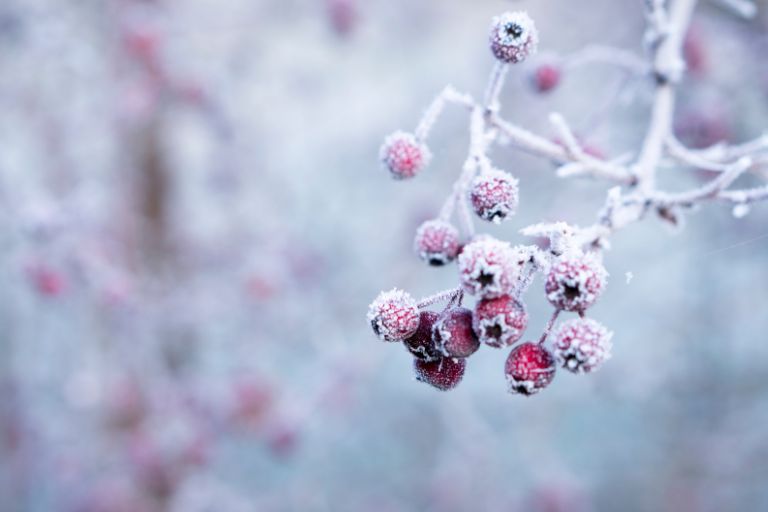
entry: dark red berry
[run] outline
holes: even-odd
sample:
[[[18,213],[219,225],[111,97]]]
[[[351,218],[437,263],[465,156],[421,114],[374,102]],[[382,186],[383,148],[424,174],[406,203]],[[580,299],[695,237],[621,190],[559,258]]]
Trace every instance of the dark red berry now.
[[[414,368],[417,380],[424,382],[440,390],[445,391],[455,388],[463,378],[466,365],[465,359],[442,358],[435,361],[426,361],[419,359],[414,359]]]
[[[541,345],[529,341],[514,348],[508,356],[505,367],[505,371],[509,392],[531,396],[550,384],[554,377],[556,369],[555,359],[551,352]]]
[[[452,308],[442,314],[433,326],[432,333],[434,343],[446,357],[464,358],[468,357],[478,350],[480,343],[472,327],[472,313],[469,309],[463,308]]]
[[[421,311],[419,319],[419,327],[413,335],[404,340],[404,344],[409,351],[417,358],[427,361],[433,361],[442,357],[433,340],[432,333],[433,326],[439,317],[438,313],[431,311]]]

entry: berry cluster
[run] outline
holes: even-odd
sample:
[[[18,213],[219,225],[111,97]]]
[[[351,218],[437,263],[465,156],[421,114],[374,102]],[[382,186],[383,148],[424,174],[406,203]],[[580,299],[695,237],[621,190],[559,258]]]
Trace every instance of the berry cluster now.
[[[482,119],[494,108],[489,107],[485,112],[474,110],[470,130],[470,156],[438,217],[423,223],[416,231],[414,250],[420,259],[432,266],[443,266],[456,260],[458,284],[455,288],[418,301],[405,291],[394,289],[380,294],[369,307],[368,318],[374,332],[384,342],[402,342],[413,356],[416,378],[440,390],[448,390],[457,386],[464,376],[467,359],[483,345],[496,349],[512,347],[504,369],[509,391],[516,394],[531,395],[551,384],[558,366],[575,373],[587,373],[595,370],[609,357],[611,333],[595,320],[586,318],[585,313],[604,291],[607,274],[597,253],[582,250],[571,236],[576,230],[560,222],[544,230],[551,241],[547,250],[531,245],[515,246],[487,235],[475,235],[471,213],[485,222],[500,223],[515,215],[519,200],[519,182],[512,175],[493,166],[485,153],[487,137]],[[387,137],[380,151],[381,160],[394,179],[414,178],[430,162],[431,154],[424,140],[440,105],[431,107],[414,134],[398,131]],[[538,35],[532,20],[524,13],[507,13],[492,20],[490,48],[502,71],[509,63],[521,62],[536,49]],[[517,344],[523,337],[530,321],[522,297],[537,274],[543,274],[545,296],[554,308],[553,315],[538,340]],[[578,313],[579,317],[562,323],[555,332],[551,348],[545,343],[561,311]],[[461,306],[466,294],[476,299],[473,310]],[[445,300],[448,304],[439,312],[428,307]],[[461,231],[450,221],[454,213],[461,218]],[[496,84],[491,83],[491,94],[498,94]],[[489,97],[486,105],[495,105],[495,98]]]

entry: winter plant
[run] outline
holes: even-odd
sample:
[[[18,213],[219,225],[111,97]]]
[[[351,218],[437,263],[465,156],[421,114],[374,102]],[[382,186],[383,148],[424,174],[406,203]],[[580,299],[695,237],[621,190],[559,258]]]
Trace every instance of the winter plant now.
[[[553,141],[520,127],[500,114],[500,92],[510,68],[535,54],[540,39],[534,21],[524,12],[508,12],[494,18],[490,27],[489,46],[496,61],[482,102],[449,86],[435,98],[413,132],[397,131],[385,139],[380,152],[381,161],[395,180],[412,179],[430,164],[431,154],[426,141],[444,106],[452,103],[468,110],[470,143],[460,174],[437,216],[423,223],[416,232],[414,250],[428,265],[441,266],[456,261],[459,286],[419,300],[399,289],[383,292],[369,306],[368,319],[376,335],[383,341],[402,342],[414,357],[416,378],[444,391],[456,387],[464,375],[467,359],[483,345],[498,349],[512,346],[504,369],[510,393],[532,395],[551,384],[558,366],[574,373],[591,373],[610,357],[612,332],[587,314],[606,288],[607,273],[602,263],[612,233],[653,215],[678,226],[686,212],[705,201],[730,203],[737,218],[747,213],[751,203],[768,198],[768,185],[742,189],[733,185],[746,174],[757,170],[768,158],[768,134],[736,146],[720,143],[701,148],[686,147],[674,134],[675,102],[682,76],[686,73],[685,44],[696,0],[645,0],[647,24],[643,41],[645,58],[623,50],[604,47],[590,47],[569,59],[539,64],[532,77],[535,90],[545,94],[558,86],[563,70],[592,59],[621,67],[630,75],[643,78],[654,91],[648,126],[635,153],[605,159],[581,143],[563,116],[555,112],[548,117],[558,136]],[[594,225],[580,227],[565,221],[532,225],[519,230],[522,236],[547,240],[541,244],[514,245],[474,231],[473,215],[486,222],[501,223],[516,213],[520,188],[517,178],[495,167],[488,154],[494,144],[512,147],[555,163],[557,176],[564,178],[588,177],[611,184]],[[531,341],[524,341],[529,319],[523,297],[538,273],[542,276],[544,292],[554,311],[542,332]],[[657,172],[672,167],[710,171],[715,176],[699,187],[679,192],[664,191],[657,186]],[[742,2],[724,2],[742,15],[753,14]],[[462,306],[466,293],[477,298],[473,311]],[[577,314],[556,326],[558,318],[566,312]],[[441,301],[448,304],[438,312],[428,309]]]

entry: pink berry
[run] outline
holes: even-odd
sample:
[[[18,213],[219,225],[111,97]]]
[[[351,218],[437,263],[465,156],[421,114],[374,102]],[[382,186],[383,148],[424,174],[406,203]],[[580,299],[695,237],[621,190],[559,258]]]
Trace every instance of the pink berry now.
[[[459,251],[459,232],[453,225],[448,222],[441,220],[428,220],[419,226],[417,230],[414,242],[414,249],[421,259],[434,266],[441,266],[455,259]]]
[[[556,369],[554,356],[544,347],[535,343],[527,342],[514,348],[508,356],[505,366],[505,371],[508,387],[510,393],[517,393],[530,396],[536,393],[550,384],[554,377]]]
[[[445,391],[455,388],[459,383],[462,380],[466,366],[466,359],[441,358],[435,361],[426,361],[419,359],[414,359],[414,368],[417,380],[424,382],[440,390]]]
[[[518,267],[516,259],[516,252],[506,243],[485,235],[477,239],[463,247],[458,259],[461,284],[466,292],[484,298],[494,298],[509,294],[512,290],[518,273]]]
[[[492,169],[478,176],[472,183],[470,191],[470,200],[476,214],[483,220],[499,223],[515,212],[518,204],[518,180],[507,173],[496,169]]]
[[[547,93],[553,90],[560,84],[561,74],[560,68],[552,64],[542,64],[534,71],[532,79],[533,86],[538,93]]]
[[[389,291],[380,293],[375,300],[371,303],[367,317],[376,335],[383,341],[401,341],[415,333],[419,325],[419,311],[416,303],[409,293],[397,289],[393,289]]]
[[[431,158],[431,154],[428,148],[422,143],[412,134],[400,131],[397,131],[386,138],[380,150],[380,158],[383,163],[390,172],[393,178],[400,180],[414,177],[419,172],[428,165]]]
[[[435,344],[446,357],[463,358],[468,357],[478,350],[480,343],[472,328],[472,313],[469,309],[457,307],[458,308],[452,308],[442,314],[435,323],[432,330],[432,334]]]
[[[538,42],[538,32],[532,19],[524,12],[507,12],[494,18],[492,22],[490,36],[490,48],[495,57],[504,63],[519,63],[526,59],[530,54],[535,53]]]
[[[564,368],[574,373],[588,373],[598,369],[603,362],[610,357],[612,333],[597,321],[585,318],[577,318],[564,323],[559,327],[554,336],[554,354],[559,364]]]
[[[417,358],[427,361],[433,361],[442,357],[435,345],[432,335],[432,329],[439,316],[438,313],[431,311],[421,311],[420,316],[419,326],[414,334],[404,340],[405,347]]]
[[[545,289],[549,302],[557,308],[565,310],[582,312],[593,305],[605,288],[607,273],[601,262],[594,256],[582,254],[566,254],[555,261],[547,277]]]
[[[528,314],[523,304],[510,296],[506,295],[492,299],[483,299],[476,304],[473,320],[474,331],[482,342],[492,347],[499,347],[517,342],[522,336],[527,326],[528,320]]]

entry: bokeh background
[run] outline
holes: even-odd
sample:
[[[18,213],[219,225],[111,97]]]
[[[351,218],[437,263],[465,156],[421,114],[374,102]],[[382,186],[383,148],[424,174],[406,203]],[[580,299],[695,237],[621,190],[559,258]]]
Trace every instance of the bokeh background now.
[[[688,215],[681,231],[652,218],[617,235],[605,262],[613,277],[593,316],[615,331],[613,360],[589,377],[560,374],[549,389],[530,399],[506,394],[501,351],[483,349],[470,359],[464,382],[448,394],[414,381],[411,358],[401,346],[376,342],[365,319],[366,306],[380,290],[399,286],[420,297],[456,285],[454,268],[429,269],[411,253],[414,227],[436,213],[461,168],[467,145],[467,112],[448,108],[431,138],[434,164],[414,181],[392,182],[376,161],[383,136],[397,128],[412,129],[431,98],[448,83],[479,97],[493,64],[485,39],[490,18],[506,9],[528,9],[541,30],[541,57],[570,54],[590,43],[611,44],[642,54],[643,4],[638,0],[545,1],[375,0],[2,0],[0,9],[0,510],[96,512],[383,511],[704,511],[768,509],[768,319],[768,206],[758,205],[739,219],[723,204],[712,204]],[[677,113],[680,138],[697,146],[756,138],[768,125],[768,1],[754,21],[741,20],[714,4],[700,2],[687,56],[693,59]],[[585,142],[610,157],[636,148],[648,117],[649,83],[632,79],[608,109],[600,109],[625,76],[599,63],[572,70],[552,94],[538,95],[529,82],[533,62],[513,69],[502,97],[504,116],[549,137],[548,112],[562,111]],[[486,231],[520,244],[519,228],[542,220],[589,224],[603,202],[606,185],[588,180],[558,181],[551,164],[501,146],[491,157],[521,180],[521,208],[512,221]],[[527,294],[533,338],[550,315],[539,280]],[[673,191],[697,185],[703,174],[670,168],[660,178]]]

